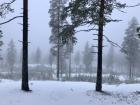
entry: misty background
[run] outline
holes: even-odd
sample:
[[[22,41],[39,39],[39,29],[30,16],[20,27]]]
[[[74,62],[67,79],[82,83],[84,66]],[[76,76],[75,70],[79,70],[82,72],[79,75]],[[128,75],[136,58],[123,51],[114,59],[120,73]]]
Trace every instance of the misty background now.
[[[31,42],[29,46],[29,52],[33,52],[37,47],[40,47],[42,51],[43,49],[43,54],[47,53],[50,47],[49,40],[49,38],[51,34],[51,30],[49,26],[50,16],[48,12],[50,6],[49,1],[50,0],[43,0],[39,1],[31,0],[29,2],[29,41]],[[130,8],[123,10],[127,13],[122,13],[118,11],[114,11],[112,17],[123,20],[123,21],[116,23],[109,23],[105,28],[105,32],[106,36],[110,37],[111,40],[121,45],[122,42],[125,35],[124,33],[126,28],[127,28],[128,24],[132,17],[136,17],[140,22],[140,14],[136,11],[139,10],[140,10],[140,7],[139,6],[134,8]],[[16,19],[8,24],[1,26],[2,31],[3,29],[4,36],[3,38],[4,44],[3,48],[6,48],[7,44],[12,38],[15,42],[18,49],[22,48],[21,47],[21,43],[17,40],[22,40],[22,26],[18,24],[22,22],[22,20],[20,19]],[[93,32],[85,33],[87,32],[81,32],[77,34],[76,34],[78,41],[78,42],[75,46],[75,50],[83,50],[84,46],[87,41],[89,41],[91,45],[94,44],[96,44],[96,41],[92,40],[92,39],[96,38],[96,36],[92,36]],[[4,18],[6,19],[1,19],[0,22],[2,22],[11,18],[12,17],[21,15],[22,11],[22,2],[21,0],[17,0],[12,6],[15,10],[14,13],[10,14],[9,14]],[[129,5],[133,5],[136,4],[139,0],[120,0],[125,2]],[[109,46],[104,49],[105,53],[109,47]],[[105,43],[103,44],[108,45],[110,44],[105,42]],[[1,0],[0,2],[5,1],[7,0]]]
[[[31,0],[29,2],[29,43],[29,70],[33,69],[36,70],[41,70],[45,71],[47,69],[45,68],[50,69],[48,65],[48,61],[49,57],[51,44],[50,43],[49,38],[51,34],[51,29],[49,26],[50,16],[48,12],[50,5],[49,0],[43,0],[39,1]],[[116,23],[112,23],[112,22],[106,25],[105,28],[104,32],[107,37],[114,42],[121,46],[123,40],[126,35],[125,36],[125,31],[128,27],[128,22],[134,17],[136,17],[140,23],[140,14],[136,11],[140,10],[140,6],[137,7],[124,9],[125,13],[115,10],[112,15],[112,18],[123,20],[121,21]],[[17,61],[16,61],[18,65],[15,66],[17,70],[21,69],[21,61],[20,55],[21,57],[22,42],[21,44],[22,38],[22,26],[19,24],[22,24],[22,18],[19,18],[11,22],[0,27],[3,32],[3,36],[2,41],[3,39],[4,44],[2,47],[2,52],[1,52],[4,59],[4,63],[6,61],[7,51],[8,45],[11,40],[13,40],[15,45],[16,51]],[[83,70],[83,55],[85,47],[88,41],[89,47],[94,46],[92,45],[97,46],[97,41],[92,39],[97,39],[97,36],[93,36],[96,32],[92,31],[94,32],[81,32],[76,34],[78,41],[74,47],[74,52],[72,55],[72,66],[75,73],[78,67],[74,65],[75,61],[74,60],[78,50],[80,53],[80,62],[78,68],[79,70]],[[128,66],[125,59],[124,54],[120,53],[120,48],[116,47],[110,50],[110,43],[108,43],[105,38],[104,41],[104,45],[107,47],[104,47],[103,52],[103,59],[104,63],[103,65],[103,69],[107,69],[106,68],[108,61],[108,56],[110,51],[114,52],[113,53],[114,58],[113,64],[114,62],[114,71],[121,72],[119,71],[123,72],[128,71]],[[12,8],[14,8],[14,13],[7,14],[4,18],[0,20],[0,22],[3,22],[15,16],[19,16],[22,15],[22,2],[21,0],[17,0],[13,5],[12,3]],[[96,65],[97,67],[96,60],[97,54],[93,54],[92,73],[93,73],[93,70],[95,74],[96,70]],[[134,1],[127,0],[123,0],[124,4],[126,1],[127,5],[133,5],[137,4],[140,0],[132,0]],[[35,62],[35,58],[38,48],[40,51],[41,59],[39,62]],[[46,64],[45,66],[41,66],[40,68],[36,65],[31,65],[34,64]],[[56,67],[56,60],[54,60],[53,64],[53,69],[57,68]],[[0,3],[5,2],[7,2],[5,0],[1,0]],[[97,52],[97,48],[94,48],[94,52]],[[104,70],[102,71],[106,72],[108,71]]]

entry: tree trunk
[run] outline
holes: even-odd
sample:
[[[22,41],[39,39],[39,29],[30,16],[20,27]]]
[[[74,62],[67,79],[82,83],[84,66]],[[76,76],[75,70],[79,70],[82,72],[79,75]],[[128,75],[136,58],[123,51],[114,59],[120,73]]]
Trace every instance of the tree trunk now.
[[[23,0],[23,52],[22,67],[22,90],[27,91],[29,91],[28,78],[28,0]]]
[[[132,78],[132,66],[130,62],[129,74],[129,80],[133,79]]]
[[[135,65],[133,61],[133,65],[132,74],[132,79],[134,79],[135,71]]]
[[[99,22],[98,37],[98,59],[97,70],[97,74],[96,87],[96,91],[97,91],[101,92],[102,90],[102,51],[103,47],[102,49],[103,45],[103,34],[104,20],[104,7],[105,9],[104,4],[105,1],[103,0],[99,0],[100,2],[100,7],[99,18]]]
[[[13,67],[14,69],[13,64],[10,69],[11,73],[11,79],[13,79]]]
[[[70,81],[71,75],[71,51],[69,54],[69,77],[68,75]]]
[[[58,37],[57,48],[57,80],[61,79],[60,78],[59,76],[60,72],[60,35],[59,37],[60,31],[60,6],[59,8],[60,4],[60,0],[59,0],[58,11],[58,28],[57,26],[58,30],[58,34],[57,32],[58,36],[57,39]]]

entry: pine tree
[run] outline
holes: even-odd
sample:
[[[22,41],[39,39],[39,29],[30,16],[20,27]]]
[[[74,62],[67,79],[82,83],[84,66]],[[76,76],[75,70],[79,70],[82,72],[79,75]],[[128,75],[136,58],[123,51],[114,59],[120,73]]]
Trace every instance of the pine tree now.
[[[139,23],[138,22],[136,18],[134,16],[131,21],[130,20],[129,25],[125,32],[126,36],[124,38],[124,42],[123,40],[121,52],[124,53],[129,64],[129,78],[132,79],[135,65],[137,63],[139,55],[140,49],[140,42],[137,38],[136,34],[136,30]]]
[[[60,33],[62,29],[63,23],[64,25],[66,21],[62,21],[61,17],[64,6],[64,4],[65,4],[67,0],[51,0],[50,3],[50,10],[49,8],[50,17],[51,19],[49,24],[52,29],[51,33],[52,35],[50,37],[50,43],[54,44],[54,45],[51,49],[54,55],[55,54],[57,57],[57,78],[59,81],[60,67],[60,52],[61,54],[60,50],[64,48],[60,48],[62,47],[62,39],[60,35]]]
[[[12,76],[13,73],[14,65],[15,64],[17,59],[16,58],[16,50],[15,45],[13,40],[11,40],[8,45],[7,54],[7,58],[6,56],[7,60],[6,58],[7,62],[7,64],[10,70]]]
[[[65,27],[63,29],[62,34],[64,41],[62,42],[66,43],[69,38],[73,37],[73,39],[77,39],[76,38],[75,36],[71,36],[73,35],[77,32],[83,31],[90,32],[88,31],[93,31],[95,30],[99,32],[95,35],[98,35],[98,51],[97,72],[96,91],[102,92],[102,64],[103,40],[103,33],[104,27],[107,23],[111,22],[115,22],[119,20],[113,19],[109,16],[111,16],[114,9],[120,10],[126,7],[126,5],[125,3],[123,4],[119,2],[116,0],[80,0],[72,0],[69,4],[64,10],[63,15],[62,14],[63,19],[69,18],[71,19],[71,23]],[[86,26],[88,25],[92,27],[87,27],[89,28],[85,30],[81,30],[77,31],[76,29],[81,26]],[[96,27],[97,25],[97,29]]]

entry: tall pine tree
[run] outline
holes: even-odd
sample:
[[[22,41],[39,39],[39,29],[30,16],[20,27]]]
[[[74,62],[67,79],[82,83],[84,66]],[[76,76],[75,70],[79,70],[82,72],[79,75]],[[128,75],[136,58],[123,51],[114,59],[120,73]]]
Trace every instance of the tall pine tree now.
[[[62,12],[64,8],[64,6],[67,0],[51,0],[50,3],[50,10],[49,8],[50,17],[51,19],[49,24],[52,29],[50,39],[50,43],[54,44],[53,45],[53,47],[51,49],[54,55],[55,54],[57,57],[57,78],[59,81],[60,67],[60,58],[61,60],[60,55],[61,52],[59,51],[63,49],[62,46],[62,37],[60,35],[61,29],[62,31],[62,27],[66,22],[66,21],[61,19]]]
[[[116,0],[80,0],[72,0],[69,4],[64,10],[63,16],[62,14],[63,19],[68,18],[72,19],[71,20],[71,24],[67,25],[63,29],[62,33],[63,39],[64,41],[62,42],[66,43],[69,38],[74,37],[73,39],[75,39],[75,36],[70,36],[73,35],[77,32],[80,32],[75,29],[80,26],[91,26],[87,28],[89,29],[83,30],[79,30],[81,31],[85,31],[87,32],[95,30],[99,32],[95,35],[98,35],[98,50],[97,73],[96,90],[101,92],[102,90],[102,55],[103,39],[103,35],[104,25],[105,25],[110,22],[115,22],[119,20],[112,19],[111,16],[112,13],[114,9],[120,10],[121,9],[126,7],[126,5],[125,3],[123,4]],[[63,33],[67,33],[68,34],[63,34]]]

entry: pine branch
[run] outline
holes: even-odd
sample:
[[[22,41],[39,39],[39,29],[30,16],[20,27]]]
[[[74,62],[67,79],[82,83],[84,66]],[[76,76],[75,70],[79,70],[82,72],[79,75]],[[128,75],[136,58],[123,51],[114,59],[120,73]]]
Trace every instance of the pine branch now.
[[[3,25],[12,21],[18,18],[22,18],[24,16],[17,16],[15,17],[14,17],[11,19],[7,21],[0,23],[0,25]]]

